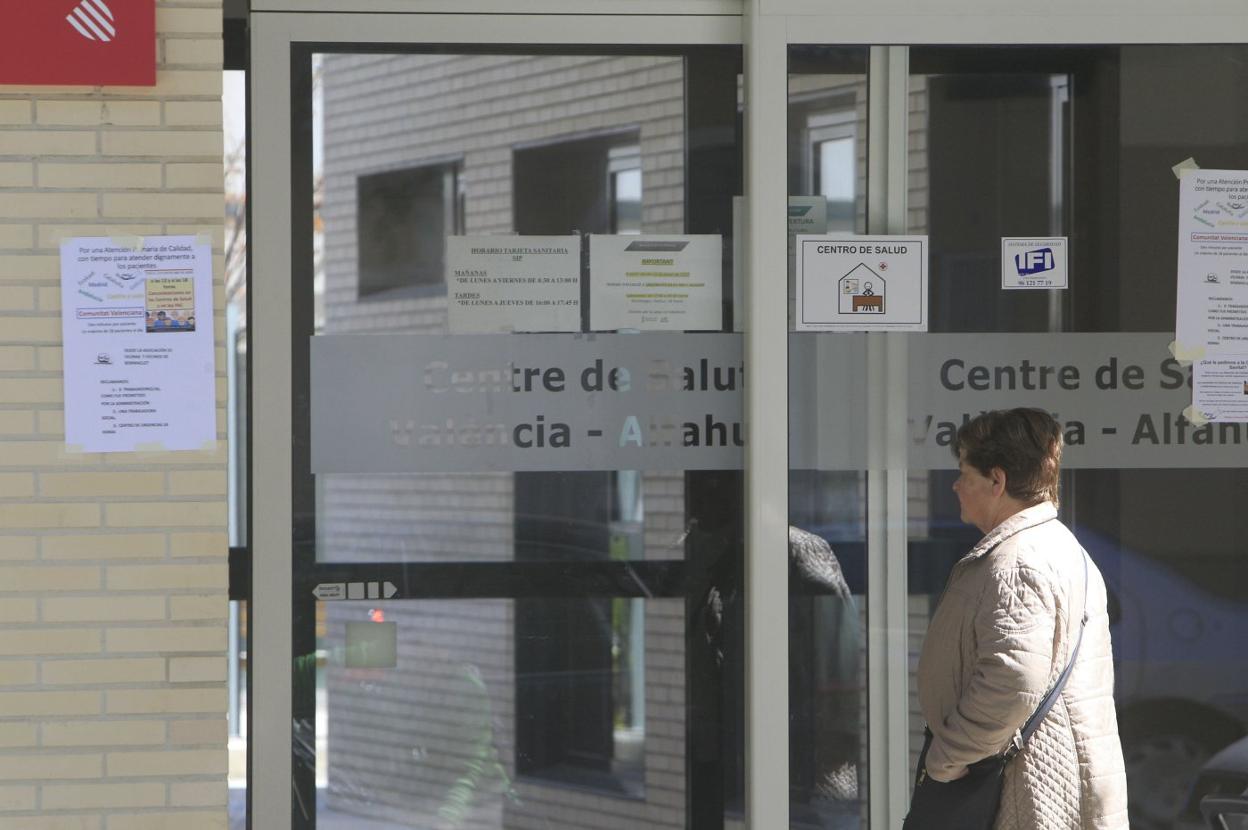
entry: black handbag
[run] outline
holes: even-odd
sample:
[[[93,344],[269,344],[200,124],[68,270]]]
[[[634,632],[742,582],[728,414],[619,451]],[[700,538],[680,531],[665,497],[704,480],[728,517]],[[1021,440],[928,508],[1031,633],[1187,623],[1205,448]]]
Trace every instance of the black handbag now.
[[[930,729],[925,728],[925,742],[917,763],[915,786],[909,811],[903,823],[903,830],[991,830],[999,808],[1006,766],[1023,748],[1056,701],[1075,664],[1087,619],[1086,602],[1088,556],[1084,550],[1085,582],[1085,609],[1081,621],[1078,637],[1067,665],[1055,683],[1005,751],[969,765],[967,775],[952,782],[938,782],[926,774],[926,759],[933,737]]]

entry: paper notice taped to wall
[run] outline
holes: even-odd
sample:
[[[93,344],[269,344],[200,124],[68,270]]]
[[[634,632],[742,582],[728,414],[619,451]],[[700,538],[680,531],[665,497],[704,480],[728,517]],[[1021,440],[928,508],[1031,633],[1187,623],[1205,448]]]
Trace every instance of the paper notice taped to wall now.
[[[84,452],[120,452],[144,449],[201,450],[216,439],[216,418],[211,247],[192,236],[144,237],[136,247],[105,237],[70,238],[61,243],[61,272],[66,444]]]

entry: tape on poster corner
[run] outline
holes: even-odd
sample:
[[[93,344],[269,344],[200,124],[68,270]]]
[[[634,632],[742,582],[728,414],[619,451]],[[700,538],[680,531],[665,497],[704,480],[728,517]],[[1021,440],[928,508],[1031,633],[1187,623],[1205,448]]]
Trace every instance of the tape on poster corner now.
[[[81,455],[87,453],[83,444],[70,444],[66,443],[64,446],[64,452],[67,454]]]
[[[1207,353],[1204,345],[1191,347],[1181,344],[1176,340],[1169,343],[1168,348],[1173,357],[1182,365],[1188,365],[1194,361],[1203,359]]]
[[[144,247],[144,237],[140,236],[115,236],[110,238],[110,244],[114,247],[118,247],[138,251]]]
[[[195,244],[198,245],[212,247],[213,239],[211,233],[200,233],[195,235]]]
[[[220,442],[220,439],[211,439],[204,442],[197,451],[211,453],[217,453]]]
[[[1189,157],[1175,165],[1171,168],[1176,178],[1181,178],[1187,171],[1200,169],[1198,164],[1193,158]]]
[[[1193,406],[1195,405],[1190,405],[1183,410],[1182,414],[1191,424],[1199,426],[1208,423],[1208,419],[1204,417],[1202,413]]]

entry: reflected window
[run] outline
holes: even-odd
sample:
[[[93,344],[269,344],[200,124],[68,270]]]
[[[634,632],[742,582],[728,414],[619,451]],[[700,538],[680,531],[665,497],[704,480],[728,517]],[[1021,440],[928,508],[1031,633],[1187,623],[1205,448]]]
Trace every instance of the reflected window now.
[[[517,688],[516,770],[520,774],[639,797],[643,794],[645,735],[645,601],[628,598],[546,599],[517,599],[515,609]],[[643,554],[641,477],[636,472],[561,474],[576,479],[574,487],[534,486],[517,493],[516,559],[641,559]],[[554,485],[555,474],[530,473],[525,476]]]
[[[806,118],[804,147],[805,165],[809,178],[806,186],[811,194],[824,196],[827,202],[827,232],[855,232],[858,167],[857,162],[857,115],[854,109],[839,108],[835,110],[811,112]]]
[[[458,163],[446,163],[389,171],[360,176],[357,180],[359,297],[392,290],[434,286],[444,287],[445,236],[463,233],[463,203]]]
[[[640,147],[636,145],[611,148],[609,155],[609,164],[611,211],[611,232],[615,234],[638,234],[642,233],[641,218],[642,190],[641,157]]]
[[[822,141],[817,144],[818,158],[817,164],[819,192],[828,197],[829,201],[852,202],[854,193],[853,168],[853,138],[847,137]]]
[[[517,718],[516,767],[518,774],[637,797],[643,796],[645,697],[645,618],[643,601],[621,598],[558,600],[534,598],[516,601]],[[642,232],[641,144],[638,130],[626,129],[603,135],[559,140],[513,150],[515,232],[523,234],[600,233],[637,234]],[[643,559],[644,507],[640,473],[622,472],[516,473],[515,546],[517,561]]]
[[[571,138],[515,149],[513,157],[515,232],[521,234],[560,234],[578,231],[585,233],[641,233],[641,156],[639,131],[629,129],[598,136]]]
[[[828,230],[851,232],[855,230],[856,166],[856,144],[854,115],[850,112],[829,114],[813,118],[810,129],[814,192],[826,197]]]
[[[518,774],[640,797],[643,793],[644,719],[644,616],[641,599],[600,599],[516,601],[517,728],[516,767]]]

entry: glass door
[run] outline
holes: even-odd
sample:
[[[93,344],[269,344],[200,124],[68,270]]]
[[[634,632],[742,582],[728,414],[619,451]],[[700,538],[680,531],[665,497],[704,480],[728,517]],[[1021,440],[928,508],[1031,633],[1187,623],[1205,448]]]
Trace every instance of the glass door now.
[[[1201,770],[1213,755],[1245,734],[1248,663],[1228,656],[1248,630],[1243,513],[1230,506],[1248,482],[1242,469],[1248,458],[1240,425],[1190,422],[1190,364],[1174,355],[1179,183],[1172,166],[1188,157],[1211,169],[1242,169],[1248,156],[1248,136],[1239,95],[1196,83],[1201,77],[1239,78],[1248,54],[1244,46],[1149,45],[1048,48],[911,48],[911,147],[908,169],[913,193],[925,210],[910,212],[910,230],[931,235],[931,328],[911,363],[911,380],[927,390],[913,426],[931,462],[939,461],[942,426],[970,412],[1010,405],[1043,406],[1062,422],[1066,440],[1061,513],[1105,576],[1110,599],[1118,725],[1125,757],[1132,828],[1178,828],[1200,823],[1199,798],[1215,786]],[[927,462],[915,466],[908,557],[912,632],[920,634],[949,567],[979,536],[959,522],[951,471]],[[1066,257],[1066,287],[1040,287],[1056,270],[1037,262],[1033,287],[1009,288],[1030,265],[1013,261],[1007,239],[1027,238]]]
[[[793,332],[789,346],[790,518],[836,559],[851,598],[867,607],[860,627],[796,617],[790,630],[793,663],[820,667],[820,638],[864,630],[868,644],[882,627],[881,645],[840,669],[868,703],[854,723],[871,724],[858,769],[874,822],[904,813],[923,728],[912,674],[931,614],[952,567],[983,535],[959,519],[951,443],[958,426],[983,410],[1033,405],[1054,413],[1065,433],[1061,515],[1089,551],[1108,584],[1115,676],[1115,707],[1126,764],[1131,827],[1165,830],[1200,826],[1199,799],[1248,784],[1230,757],[1248,730],[1248,663],[1235,653],[1248,616],[1241,513],[1230,506],[1243,487],[1248,434],[1239,423],[1204,423],[1192,417],[1191,365],[1174,346],[1179,162],[1189,157],[1208,169],[1244,169],[1248,146],[1239,98],[1218,87],[1191,91],[1198,77],[1237,78],[1248,55],[1243,46],[927,46],[871,48],[794,45],[789,48],[788,140],[790,215],[817,216],[819,234],[893,234],[924,238],[928,247],[925,332]],[[832,827],[819,813],[820,753],[794,754],[792,821]],[[789,716],[818,730],[835,719],[796,686]],[[871,135],[881,109],[887,141]],[[815,742],[822,751],[840,744],[829,736]],[[873,187],[882,170],[889,186]]]
[[[311,103],[311,122],[294,144],[312,141],[303,215],[295,212],[298,260],[292,290],[292,347],[295,382],[295,816],[322,827],[515,826],[605,827],[621,819],[700,827],[723,826],[725,809],[740,811],[741,362],[738,336],[732,335],[732,199],[739,181],[737,49],[433,49],[325,44],[294,49],[294,96]],[[690,124],[717,131],[715,140],[690,142]],[[700,399],[711,411],[695,418],[685,398]]]
[[[729,44],[619,46],[411,43],[377,34],[367,43],[319,26],[317,38],[293,38],[288,49],[291,251],[286,304],[257,314],[256,354],[262,352],[264,320],[288,331],[290,446],[289,587],[291,828],[725,827],[743,819],[743,359],[735,305],[734,198],[741,196],[741,47]]]
[[[247,354],[254,381],[251,756],[254,827],[737,827],[895,828],[905,813],[920,724],[911,675],[939,586],[978,534],[956,521],[948,444],[959,423],[983,409],[1034,404],[1055,413],[1067,432],[1062,517],[1083,539],[1110,584],[1118,712],[1132,793],[1132,827],[1194,827],[1200,794],[1235,785],[1221,750],[1248,735],[1242,638],[1244,556],[1237,509],[1248,429],[1188,421],[1190,365],[1174,353],[1176,162],[1243,170],[1248,146],[1237,88],[1244,46],[1215,44],[1216,16],[1162,14],[1112,21],[1085,11],[1056,12],[1033,31],[985,6],[972,32],[961,13],[829,15],[806,0],[782,0],[734,11],[655,15],[253,14],[254,269]],[[922,331],[797,332],[796,234],[923,236]],[[865,314],[884,310],[875,279],[852,290]],[[1067,255],[1064,287],[1044,273],[1059,250]],[[1049,254],[1014,260],[1017,241]]]

